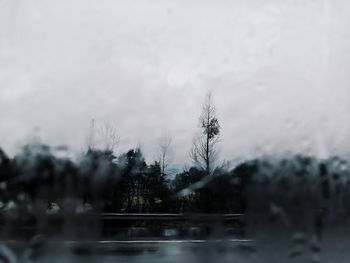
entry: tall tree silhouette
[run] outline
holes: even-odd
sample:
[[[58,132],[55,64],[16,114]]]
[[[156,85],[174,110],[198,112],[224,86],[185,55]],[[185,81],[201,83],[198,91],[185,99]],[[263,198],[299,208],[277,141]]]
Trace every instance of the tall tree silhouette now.
[[[159,149],[158,160],[161,171],[162,176],[165,176],[166,172],[167,169],[171,162],[172,153],[171,148],[172,138],[170,135],[166,134],[160,139],[159,144]]]
[[[214,105],[212,99],[212,95],[210,91],[206,96],[205,102],[202,107],[202,111],[199,120],[200,128],[202,129],[202,133],[194,139],[192,148],[190,154],[190,156],[195,165],[206,171],[207,175],[211,174],[214,169],[214,163],[217,157],[217,153],[216,146],[218,142],[220,131],[220,127],[218,119],[216,117],[216,109]]]

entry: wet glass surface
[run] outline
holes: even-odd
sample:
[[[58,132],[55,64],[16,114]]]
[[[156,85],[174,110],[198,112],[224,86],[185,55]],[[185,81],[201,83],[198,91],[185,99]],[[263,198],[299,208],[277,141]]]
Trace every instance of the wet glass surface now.
[[[305,1],[301,0],[201,1],[193,0],[159,1],[137,0],[127,4],[123,1],[97,0],[24,1],[0,0],[0,263],[71,262],[195,262],[311,262],[339,263],[348,261],[350,238],[350,88],[350,36],[348,32],[350,21],[350,3],[346,0]]]

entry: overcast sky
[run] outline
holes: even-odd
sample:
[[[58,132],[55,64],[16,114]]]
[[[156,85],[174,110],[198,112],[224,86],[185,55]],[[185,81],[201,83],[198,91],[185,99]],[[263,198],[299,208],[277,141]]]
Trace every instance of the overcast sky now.
[[[222,158],[231,159],[258,155],[262,153],[304,152],[324,156],[349,153],[350,67],[350,2],[346,0],[283,0],[226,0],[212,1],[178,0],[174,1],[154,0],[119,1],[115,0],[0,0],[0,145],[11,155],[35,133],[45,142],[52,145],[66,144],[74,151],[78,152],[86,148],[91,119],[115,123],[121,138],[119,152],[140,145],[149,159],[153,158],[158,139],[165,133],[172,134],[175,162],[182,163],[187,159],[193,136],[198,130],[198,119],[206,92],[211,89],[222,129],[220,149]]]

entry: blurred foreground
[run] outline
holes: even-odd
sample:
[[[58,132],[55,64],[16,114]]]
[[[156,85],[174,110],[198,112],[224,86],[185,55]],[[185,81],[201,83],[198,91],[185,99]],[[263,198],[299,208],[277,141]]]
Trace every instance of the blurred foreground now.
[[[338,157],[322,160],[305,156],[268,157],[247,161],[228,171],[223,167],[210,174],[193,167],[171,179],[166,179],[157,165],[146,166],[139,151],[131,151],[116,160],[107,152],[90,151],[80,160],[74,161],[52,155],[46,147],[25,149],[23,153],[10,159],[4,153],[0,153],[0,194],[1,198],[0,225],[1,231],[0,262],[106,262],[110,261],[141,262],[244,262],[346,262],[350,255],[347,248],[350,240],[350,175],[348,161]]]

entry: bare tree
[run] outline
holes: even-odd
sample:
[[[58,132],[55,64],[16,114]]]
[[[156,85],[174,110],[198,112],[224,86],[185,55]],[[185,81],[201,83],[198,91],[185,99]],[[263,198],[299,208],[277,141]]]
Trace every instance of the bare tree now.
[[[166,172],[166,170],[170,164],[172,156],[171,155],[171,148],[172,138],[170,135],[166,134],[160,139],[159,146],[159,162],[161,170],[162,175],[164,176]]]
[[[217,156],[217,152],[216,147],[219,139],[220,127],[218,120],[216,117],[216,110],[213,104],[212,99],[212,94],[209,92],[206,97],[205,101],[202,107],[202,112],[199,119],[200,128],[202,129],[202,133],[195,138],[193,142],[193,146],[190,153],[190,156],[193,162],[202,169],[205,170],[208,175],[212,173]]]
[[[88,140],[87,138],[88,151],[92,150],[94,142],[94,138],[95,124],[95,120],[93,119],[92,118],[90,127],[89,131]]]
[[[116,148],[120,141],[120,137],[119,136],[116,128],[110,122],[106,121],[104,121],[96,126],[96,129],[97,133],[101,140],[103,146],[105,150],[113,152]]]

